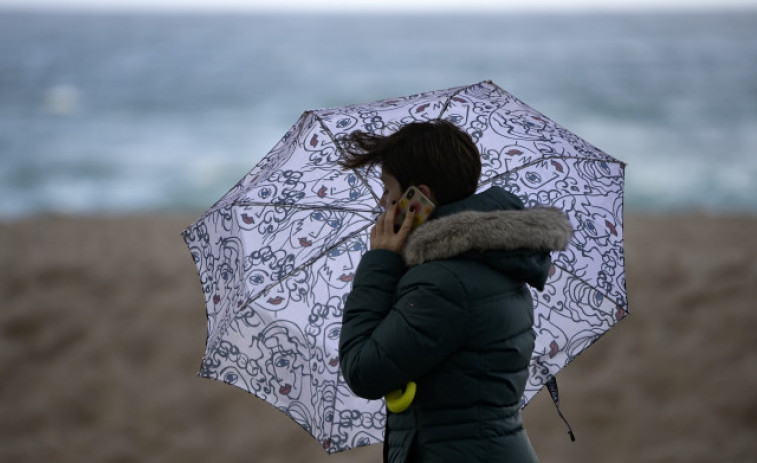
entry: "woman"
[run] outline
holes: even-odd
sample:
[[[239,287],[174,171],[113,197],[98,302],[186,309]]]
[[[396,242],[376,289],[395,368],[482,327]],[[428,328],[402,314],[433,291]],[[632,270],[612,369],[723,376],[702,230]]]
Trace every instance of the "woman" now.
[[[343,164],[348,168],[379,164],[385,189],[380,203],[387,209],[371,231],[370,250],[361,259],[344,310],[339,352],[343,377],[356,395],[376,400],[412,381],[417,384],[417,392],[410,406],[399,414],[388,411],[384,458],[390,462],[537,462],[537,458],[520,420],[520,401],[529,374],[528,367],[534,344],[532,299],[527,285],[543,290],[551,264],[550,251],[564,249],[573,233],[568,220],[559,210],[550,208],[525,209],[519,198],[496,187],[475,195],[481,168],[480,155],[469,136],[447,121],[412,123],[387,137],[355,132],[347,139],[350,154]],[[438,206],[428,221],[411,231],[412,211],[399,228],[394,225],[396,202],[407,187],[414,185]]]

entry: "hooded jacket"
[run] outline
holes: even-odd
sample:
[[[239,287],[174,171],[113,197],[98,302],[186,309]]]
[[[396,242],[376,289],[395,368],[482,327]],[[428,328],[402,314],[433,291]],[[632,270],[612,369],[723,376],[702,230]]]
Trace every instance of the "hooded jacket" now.
[[[344,310],[339,352],[343,378],[356,395],[376,400],[414,380],[418,389],[410,408],[400,413],[388,412],[384,458],[393,463],[425,461],[442,462],[536,462],[536,456],[521,423],[520,404],[528,376],[528,366],[534,346],[533,307],[529,286],[542,290],[551,264],[550,251],[564,249],[573,233],[565,214],[554,208],[525,208],[516,196],[494,187],[484,192],[438,208],[429,220],[411,233],[401,255],[387,250],[369,250],[360,261]]]

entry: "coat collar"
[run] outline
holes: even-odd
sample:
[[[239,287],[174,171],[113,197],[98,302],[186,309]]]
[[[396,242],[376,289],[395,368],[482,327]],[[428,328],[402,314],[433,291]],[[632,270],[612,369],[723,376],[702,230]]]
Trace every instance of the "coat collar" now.
[[[408,266],[415,266],[430,261],[452,258],[468,252],[505,251],[525,250],[546,252],[565,249],[573,233],[569,220],[560,209],[549,207],[538,207],[525,209],[516,197],[498,188],[493,188],[483,193],[443,207],[428,221],[412,232],[403,251],[403,256]]]

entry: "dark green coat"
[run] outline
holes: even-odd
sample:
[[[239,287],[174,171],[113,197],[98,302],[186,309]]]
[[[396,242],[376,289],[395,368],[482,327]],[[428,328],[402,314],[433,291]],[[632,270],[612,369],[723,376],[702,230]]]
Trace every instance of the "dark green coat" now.
[[[527,284],[542,290],[550,268],[550,251],[565,248],[572,233],[568,220],[557,208],[524,209],[518,198],[497,187],[438,209],[431,219],[411,233],[402,255],[384,250],[368,251],[361,260],[344,311],[340,343],[340,360],[344,379],[356,395],[375,400],[413,380],[417,383],[417,394],[409,409],[399,414],[389,412],[385,450],[389,462],[533,462],[537,459],[520,421],[520,402],[528,376],[528,366],[534,345],[533,304]]]

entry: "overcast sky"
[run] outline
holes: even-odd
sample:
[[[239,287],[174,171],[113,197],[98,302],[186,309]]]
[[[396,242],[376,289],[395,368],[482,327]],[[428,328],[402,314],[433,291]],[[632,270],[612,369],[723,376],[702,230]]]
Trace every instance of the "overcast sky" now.
[[[208,0],[0,0],[0,7],[43,8],[52,7],[56,8],[117,9],[164,9],[177,10],[181,9],[204,10],[232,9],[318,11],[442,11],[552,11],[599,10],[676,10],[742,8],[757,8],[757,0],[351,0]]]

